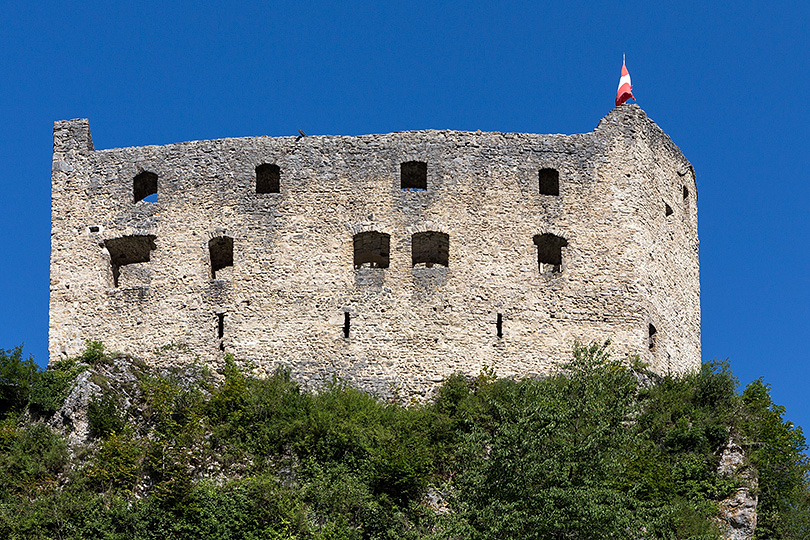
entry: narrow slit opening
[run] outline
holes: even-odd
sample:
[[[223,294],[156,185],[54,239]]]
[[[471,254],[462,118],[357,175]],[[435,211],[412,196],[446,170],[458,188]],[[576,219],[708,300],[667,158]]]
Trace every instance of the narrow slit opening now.
[[[653,350],[655,346],[655,336],[657,332],[657,330],[653,324],[649,322],[648,329],[648,337],[649,343],[648,345],[650,350]]]
[[[344,321],[343,330],[344,338],[348,338],[349,337],[350,327],[350,313],[345,311],[344,316]]]
[[[497,337],[502,339],[503,335],[503,321],[502,314],[498,312],[496,321]]]
[[[224,344],[224,330],[225,314],[220,312],[217,316],[217,338],[219,341],[219,351],[225,351]]]

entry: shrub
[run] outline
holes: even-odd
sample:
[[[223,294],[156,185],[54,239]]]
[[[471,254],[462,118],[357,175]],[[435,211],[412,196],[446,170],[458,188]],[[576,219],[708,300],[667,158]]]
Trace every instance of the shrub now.
[[[241,379],[237,372],[232,371],[226,377],[226,383],[212,395],[205,408],[213,425],[214,435],[212,441],[219,451],[228,452],[234,460],[246,452],[261,456],[276,455],[289,455],[292,446],[305,432],[313,395],[301,392],[297,384],[290,379],[289,371],[278,369],[273,375],[265,379],[247,378]]]
[[[83,475],[100,491],[121,490],[132,492],[143,476],[144,464],[148,448],[148,443],[135,437],[132,429],[125,429],[119,433],[113,432],[109,434],[88,464],[83,470]]]
[[[784,407],[774,404],[771,398],[769,385],[758,379],[747,386],[742,395],[746,417],[744,425],[750,449],[750,462],[758,471],[760,495],[758,510],[758,524],[755,534],[755,539],[766,538],[782,539],[806,537],[810,532],[810,462],[806,454],[807,445],[801,428],[783,419]]]
[[[14,437],[6,439],[6,444],[0,453],[0,492],[23,493],[37,493],[40,489],[54,484],[57,475],[62,472],[68,462],[67,448],[64,439],[45,424],[40,422],[34,422],[17,429]]]
[[[0,419],[11,412],[22,410],[27,406],[30,394],[30,388],[39,371],[32,357],[23,360],[22,354],[23,346],[22,345],[10,350],[0,350]]]
[[[209,403],[207,408],[210,415],[220,421],[224,421],[233,416],[238,417],[245,406],[247,379],[243,373],[239,370],[235,363],[232,355],[226,355],[224,371],[224,379],[223,383],[214,393]]]
[[[611,359],[606,343],[577,345],[564,373],[537,380],[497,379],[489,367],[477,379],[454,374],[439,388],[435,402],[407,407],[385,402],[336,380],[316,393],[303,392],[284,369],[263,380],[248,376],[228,356],[221,385],[213,386],[205,372],[186,367],[145,374],[136,370],[137,383],[104,379],[102,392],[87,405],[93,444],[73,447],[70,462],[63,437],[25,411],[54,411],[79,368],[72,362],[58,363],[42,374],[16,350],[3,352],[0,383],[9,404],[0,421],[0,538],[396,538],[400,540],[423,538],[719,538],[710,518],[717,512],[717,502],[735,490],[738,481],[717,475],[718,454],[731,436],[749,449],[750,465],[759,471],[760,519],[757,538],[803,538],[810,527],[810,495],[805,441],[800,429],[784,420],[784,409],[772,403],[767,385],[757,380],[739,396],[727,362],[706,363],[699,373],[651,379],[639,363]],[[442,515],[429,508],[437,493],[453,512]],[[105,361],[101,344],[87,347],[96,364]],[[119,411],[122,394],[131,402],[130,410]]]
[[[88,404],[87,411],[89,432],[92,437],[101,437],[105,438],[111,434],[121,432],[125,425],[125,416],[119,412],[118,402],[115,398],[109,394],[101,394],[103,395],[93,397]]]
[[[171,438],[182,434],[185,427],[197,423],[205,411],[207,386],[200,373],[192,373],[176,369],[164,374],[147,374],[140,379],[139,384],[142,400],[142,414],[145,419],[152,424],[161,436]]]
[[[51,416],[62,407],[78,374],[86,368],[78,366],[74,360],[63,360],[50,365],[46,371],[38,373],[32,382],[30,391],[29,406],[32,412],[46,416]]]
[[[81,357],[82,361],[91,365],[103,364],[112,362],[106,354],[104,345],[101,341],[86,340],[86,347]]]

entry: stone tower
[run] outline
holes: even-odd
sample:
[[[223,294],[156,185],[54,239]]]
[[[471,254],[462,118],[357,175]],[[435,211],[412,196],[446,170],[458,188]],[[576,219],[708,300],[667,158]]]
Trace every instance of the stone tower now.
[[[154,364],[166,361],[160,349],[183,348],[202,361],[217,365],[227,352],[265,372],[283,363],[306,385],[339,375],[375,392],[419,395],[454,371],[473,373],[493,364],[500,376],[546,373],[571,356],[573,342],[612,339],[614,355],[637,354],[660,373],[697,369],[701,360],[696,187],[693,168],[670,138],[636,105],[623,105],[610,112],[592,133],[571,135],[422,131],[359,136],[249,137],[95,151],[87,120],[58,121],[54,128],[50,318],[50,360],[81,353],[86,339],[101,340],[110,349],[135,354]]]

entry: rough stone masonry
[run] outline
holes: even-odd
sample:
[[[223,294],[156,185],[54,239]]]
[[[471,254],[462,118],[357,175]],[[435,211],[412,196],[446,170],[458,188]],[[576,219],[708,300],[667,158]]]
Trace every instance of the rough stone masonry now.
[[[697,369],[701,358],[696,189],[694,170],[671,139],[636,105],[621,105],[608,114],[591,133],[570,135],[429,131],[357,136],[248,137],[95,151],[86,118],[54,123],[49,351],[51,361],[82,352],[87,339],[100,340],[113,350],[138,355],[155,365],[178,359],[160,352],[173,349],[190,351],[184,358],[219,366],[227,352],[264,374],[283,364],[305,385],[316,385],[337,375],[382,395],[420,396],[454,371],[476,374],[487,365],[503,376],[547,373],[571,357],[573,342],[612,339],[614,355],[636,354],[660,374]]]

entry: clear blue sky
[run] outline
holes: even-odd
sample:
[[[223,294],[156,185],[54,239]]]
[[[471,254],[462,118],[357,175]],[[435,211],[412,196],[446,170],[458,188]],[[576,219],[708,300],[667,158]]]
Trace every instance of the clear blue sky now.
[[[703,360],[729,357],[735,374],[745,383],[760,376],[773,385],[774,399],[788,408],[788,418],[809,429],[810,245],[808,241],[810,142],[810,8],[806,2],[700,2],[690,6],[662,7],[662,2],[418,2],[161,2],[5,2],[0,20],[0,105],[5,126],[0,133],[0,180],[4,202],[0,256],[0,348],[10,348],[23,342],[40,364],[47,360],[51,144],[53,120],[88,117],[97,149],[237,136],[315,134],[355,134],[429,128],[554,133],[590,132],[612,108],[624,52],[639,104],[679,145],[698,173]]]

